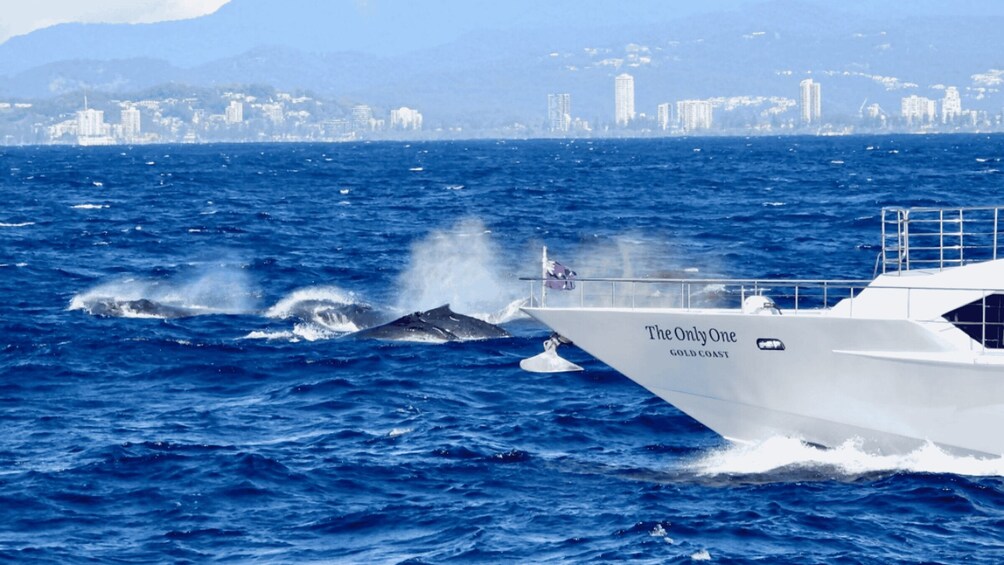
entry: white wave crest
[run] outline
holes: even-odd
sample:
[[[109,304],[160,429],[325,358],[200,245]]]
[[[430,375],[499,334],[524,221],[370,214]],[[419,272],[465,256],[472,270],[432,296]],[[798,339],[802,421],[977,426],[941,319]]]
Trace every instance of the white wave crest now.
[[[287,319],[295,316],[297,307],[302,303],[314,301],[345,305],[355,304],[360,302],[354,292],[344,290],[334,286],[314,286],[297,289],[279,301],[265,312],[266,317],[278,319]]]
[[[109,205],[84,203],[85,204],[78,204],[71,207],[74,209],[84,209],[88,210],[109,208]]]
[[[987,459],[949,454],[933,444],[928,443],[909,453],[894,455],[880,455],[866,452],[862,449],[860,441],[848,441],[833,449],[822,449],[808,445],[797,439],[779,436],[751,444],[734,444],[726,448],[714,451],[692,464],[690,469],[701,475],[734,475],[765,474],[779,469],[797,467],[805,468],[820,467],[835,469],[840,473],[852,476],[876,472],[898,471],[904,472],[950,474],[969,476],[1004,476],[1004,457]]]
[[[295,335],[292,331],[278,331],[256,330],[250,332],[241,339],[250,340],[290,340],[294,339]]]
[[[336,335],[331,331],[312,323],[305,323],[303,324],[294,324],[293,333],[295,337],[311,342],[330,339]]]
[[[0,222],[0,227],[7,228],[17,228],[30,226],[35,225],[35,222],[8,223]]]
[[[478,318],[486,322],[497,325],[506,323],[516,319],[528,317],[520,308],[527,305],[529,298],[521,298],[513,301],[497,312],[485,314],[472,314],[472,317]]]
[[[381,314],[351,291],[346,291],[334,286],[317,286],[299,289],[289,294],[264,313],[266,317],[277,319],[298,319],[316,327],[317,331],[343,333],[355,332],[385,322]]]

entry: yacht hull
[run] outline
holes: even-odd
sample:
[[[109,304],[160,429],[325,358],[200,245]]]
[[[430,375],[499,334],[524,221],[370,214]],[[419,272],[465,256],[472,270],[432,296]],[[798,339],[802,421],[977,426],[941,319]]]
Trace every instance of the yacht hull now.
[[[822,314],[752,315],[730,310],[578,308],[526,308],[526,312],[608,365],[726,438],[748,443],[780,435],[832,447],[849,440],[860,440],[864,448],[885,453],[908,452],[929,441],[952,452],[1001,457],[1004,448],[1004,357],[977,351],[961,351],[929,325],[915,320],[833,317]]]

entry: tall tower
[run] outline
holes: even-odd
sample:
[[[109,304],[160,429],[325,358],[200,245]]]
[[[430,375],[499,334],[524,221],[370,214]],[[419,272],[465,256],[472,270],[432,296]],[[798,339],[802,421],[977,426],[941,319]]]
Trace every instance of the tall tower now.
[[[128,140],[133,140],[139,137],[141,133],[141,117],[140,112],[137,108],[129,106],[121,110],[121,122],[122,136]]]
[[[821,119],[821,85],[811,79],[806,79],[800,82],[801,119],[804,124],[818,124]]]
[[[570,130],[571,120],[570,94],[566,93],[548,94],[548,124],[550,132],[567,132]]]
[[[942,123],[948,123],[953,121],[959,117],[962,113],[961,98],[958,90],[955,86],[946,88],[945,96],[942,101]]]
[[[659,129],[665,131],[669,129],[672,116],[671,105],[670,103],[665,103],[657,105],[657,122]]]
[[[627,126],[635,117],[634,77],[629,74],[624,73],[615,77],[615,121],[618,126]]]
[[[225,111],[225,122],[232,125],[243,122],[243,103],[235,100],[230,102]]]

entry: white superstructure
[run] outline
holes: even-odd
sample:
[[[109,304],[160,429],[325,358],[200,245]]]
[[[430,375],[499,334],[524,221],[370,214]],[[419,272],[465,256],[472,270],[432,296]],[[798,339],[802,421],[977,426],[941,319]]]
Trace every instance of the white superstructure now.
[[[998,259],[998,224],[1001,208],[931,209],[887,209],[883,211],[882,249],[872,281],[657,279],[579,279],[573,292],[540,289],[526,312],[591,354],[723,436],[736,441],[756,441],[783,434],[827,447],[858,438],[865,448],[886,452],[905,452],[929,441],[952,451],[987,456],[1004,456],[1004,259]]]

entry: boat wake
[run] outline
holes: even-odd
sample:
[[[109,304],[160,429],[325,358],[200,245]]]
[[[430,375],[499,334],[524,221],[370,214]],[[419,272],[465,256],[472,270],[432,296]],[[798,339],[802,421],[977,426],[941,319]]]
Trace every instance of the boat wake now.
[[[864,451],[858,441],[849,441],[833,449],[816,448],[789,437],[774,437],[761,442],[750,444],[736,444],[711,452],[689,465],[689,470],[701,476],[776,474],[785,471],[822,471],[828,475],[832,473],[852,477],[876,473],[893,472],[948,474],[967,476],[1004,476],[1004,457],[990,459],[953,455],[928,442],[913,452],[897,455],[878,455]]]

